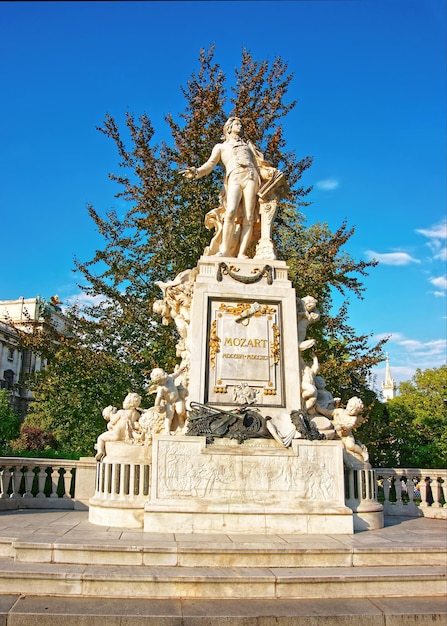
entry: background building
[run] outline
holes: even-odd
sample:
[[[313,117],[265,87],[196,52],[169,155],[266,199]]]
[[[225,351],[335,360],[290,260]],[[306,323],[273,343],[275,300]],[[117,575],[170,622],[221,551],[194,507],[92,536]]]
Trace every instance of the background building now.
[[[25,416],[32,394],[26,387],[26,376],[46,368],[46,360],[35,354],[30,349],[24,348],[20,345],[18,329],[27,332],[35,332],[42,329],[45,324],[51,325],[58,334],[66,334],[66,325],[58,297],[53,296],[48,303],[44,298],[38,297],[26,299],[22,297],[16,300],[0,300],[0,388],[10,390],[11,405],[19,415]]]
[[[386,357],[386,361],[385,380],[381,382],[382,391],[382,395],[385,402],[394,398],[396,394],[397,384],[395,380],[391,376],[391,371],[390,369],[388,355]]]

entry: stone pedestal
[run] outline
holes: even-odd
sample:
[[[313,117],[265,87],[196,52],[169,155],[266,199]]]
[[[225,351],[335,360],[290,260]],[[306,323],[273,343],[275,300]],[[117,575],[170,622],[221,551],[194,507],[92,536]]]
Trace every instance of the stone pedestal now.
[[[252,401],[261,412],[272,417],[301,408],[299,358],[297,334],[296,298],[295,291],[287,277],[287,266],[283,261],[273,260],[239,259],[220,257],[202,257],[199,262],[191,310],[190,344],[191,358],[189,401],[225,409],[231,409]]]
[[[106,442],[106,455],[102,461],[97,463],[95,493],[94,497],[89,499],[89,521],[96,525],[134,528],[141,528],[143,524],[143,512],[144,504],[150,495],[150,477],[152,448],[123,442]]]
[[[288,279],[286,263],[273,259],[241,259],[203,256],[195,270],[185,273],[165,287],[165,300],[182,338],[177,347],[182,356],[181,372],[188,381],[189,434],[161,435],[154,430],[151,444],[106,443],[106,457],[97,464],[95,497],[90,500],[89,521],[102,525],[139,528],[152,533],[163,533],[322,534],[351,534],[355,529],[380,528],[383,523],[382,508],[371,488],[373,477],[366,469],[348,474],[345,486],[343,442],[339,439],[316,440],[292,422],[291,413],[302,409],[300,359],[298,340],[296,293]],[[259,437],[231,439],[238,430],[226,434],[223,422],[229,416],[218,413],[240,408],[251,405],[265,419],[266,428],[253,431]],[[213,430],[205,419],[203,430],[191,428],[195,419],[199,425],[201,408],[194,404],[204,405],[222,420]],[[176,317],[174,304],[189,309]],[[190,282],[186,288],[182,280],[186,277]],[[271,433],[276,439],[262,438]],[[281,433],[277,425],[285,426]]]
[[[299,534],[304,533],[353,533],[353,512],[344,504],[343,447],[340,441],[312,441],[294,440],[290,448],[281,448],[276,441],[252,439],[241,444],[225,438],[208,445],[204,437],[170,436],[156,436],[153,443],[151,494],[144,508],[144,530],[148,532],[223,533]]]

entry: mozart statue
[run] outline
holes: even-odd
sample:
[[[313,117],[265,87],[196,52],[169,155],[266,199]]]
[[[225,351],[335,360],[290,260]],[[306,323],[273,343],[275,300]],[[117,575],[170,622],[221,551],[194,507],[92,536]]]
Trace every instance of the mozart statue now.
[[[180,172],[188,179],[198,179],[210,173],[218,163],[222,162],[225,168],[224,188],[220,198],[222,206],[210,212],[207,216],[209,225],[213,225],[217,231],[206,254],[211,255],[247,258],[247,251],[251,243],[259,236],[259,232],[255,233],[255,224],[259,224],[259,193],[262,187],[283,178],[281,173],[264,160],[263,155],[251,142],[242,139],[242,123],[238,117],[230,117],[225,124],[223,130],[223,142],[215,145],[208,161],[198,168],[188,167]]]

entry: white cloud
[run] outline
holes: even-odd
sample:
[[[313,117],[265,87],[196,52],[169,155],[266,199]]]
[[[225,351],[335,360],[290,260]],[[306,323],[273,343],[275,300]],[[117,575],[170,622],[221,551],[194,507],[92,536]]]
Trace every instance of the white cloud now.
[[[439,289],[447,290],[447,277],[445,276],[438,276],[440,277],[431,278],[430,281],[431,284]]]
[[[442,221],[428,229],[417,229],[416,232],[423,235],[428,238],[427,244],[434,256],[434,259],[443,261],[447,260],[447,248],[446,244],[447,238],[447,220],[442,220]]]
[[[374,335],[374,339],[378,340],[389,337],[389,340],[385,347],[389,357],[392,378],[398,383],[411,380],[415,374],[417,369],[425,370],[439,367],[445,364],[446,360],[447,343],[447,339],[437,339],[424,342],[420,340],[408,338],[401,333],[398,332],[392,333]],[[374,388],[379,392],[381,383],[385,378],[385,365],[382,364],[371,369],[375,379]]]
[[[421,357],[425,360],[425,357],[440,359],[445,359],[447,347],[447,339],[443,338],[426,341],[408,338],[400,332],[391,332],[387,334],[384,333],[375,335],[375,339],[379,340],[386,337],[389,337],[389,341],[385,348],[392,354],[392,347],[389,345],[394,343],[398,347],[404,350],[407,355],[418,358]],[[430,367],[430,365],[424,365],[424,367]],[[422,365],[418,365],[415,367],[422,367]],[[437,365],[432,365],[433,367]]]
[[[447,220],[442,220],[442,221],[428,229],[416,229],[416,233],[417,232],[425,236],[430,239],[445,240],[447,239]]]
[[[365,253],[370,260],[374,259],[385,265],[401,266],[405,266],[411,263],[420,263],[420,261],[410,256],[408,253],[404,252],[379,253],[368,249]]]
[[[330,191],[335,189],[338,188],[339,184],[340,184],[338,180],[331,178],[327,179],[325,179],[317,182],[316,185],[317,188],[324,191]]]
[[[74,305],[81,306],[88,306],[97,305],[106,300],[105,296],[99,295],[94,296],[81,292],[70,296],[65,299],[65,304],[72,306]]]

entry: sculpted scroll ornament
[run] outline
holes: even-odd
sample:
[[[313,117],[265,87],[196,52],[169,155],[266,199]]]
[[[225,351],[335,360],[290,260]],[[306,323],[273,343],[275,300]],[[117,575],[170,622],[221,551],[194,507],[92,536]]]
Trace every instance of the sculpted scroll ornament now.
[[[245,284],[253,284],[258,282],[266,276],[268,285],[273,285],[273,268],[268,265],[265,266],[261,269],[255,268],[251,276],[238,275],[239,268],[232,266],[228,267],[226,263],[220,262],[218,268],[216,277],[219,283],[222,281],[223,275],[227,275],[236,281]]]
[[[210,359],[211,367],[215,370],[216,362],[216,356],[220,349],[220,345],[221,341],[217,334],[217,322],[218,321],[214,320],[211,325],[209,345],[210,355]]]
[[[266,305],[261,306],[256,302],[252,304],[246,303],[239,303],[235,306],[228,305],[223,302],[220,306],[220,310],[231,314],[238,318],[236,321],[241,322],[244,320],[248,321],[250,316],[259,317],[270,314],[271,315],[276,312],[276,308]]]

